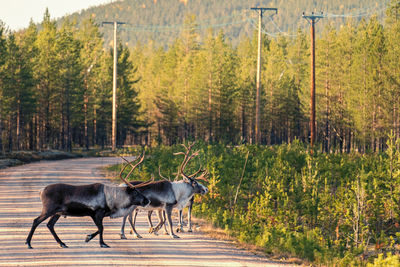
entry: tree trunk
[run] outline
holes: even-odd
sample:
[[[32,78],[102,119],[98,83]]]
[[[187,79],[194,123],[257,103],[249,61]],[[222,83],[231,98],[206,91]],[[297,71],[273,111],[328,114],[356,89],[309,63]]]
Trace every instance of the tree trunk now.
[[[88,128],[88,121],[87,116],[88,118],[88,113],[87,108],[88,110],[88,105],[87,84],[86,86],[86,90],[84,94],[84,139],[86,150],[89,150],[89,145]]]
[[[212,142],[213,128],[213,123],[212,125],[213,120],[212,111],[212,73],[209,73],[209,82],[208,99],[208,103],[209,121],[209,136],[208,138],[209,142]]]
[[[330,134],[329,109],[329,83],[328,72],[326,72],[325,90],[326,104],[325,110],[326,114],[326,118],[325,133],[324,149],[326,153],[329,153],[330,149]]]
[[[61,143],[59,143],[59,149],[64,150],[65,148],[65,120],[64,109],[64,105],[62,102],[61,107],[61,121],[59,138]]]
[[[8,122],[8,141],[9,139],[8,146],[8,150],[10,153],[13,149],[12,127],[12,120],[11,115],[9,115]]]
[[[17,104],[16,125],[16,150],[18,151],[20,148],[20,115],[21,113],[20,108],[21,110],[20,103],[20,99],[17,100]]]
[[[241,109],[242,113],[241,111],[242,120],[241,118],[242,126],[241,128],[242,132],[242,140],[243,142],[247,142],[247,137],[246,120],[246,110],[244,100],[242,99],[243,103],[242,101]]]
[[[66,104],[67,112],[66,110],[67,120],[67,151],[71,152],[72,150],[72,138],[71,127],[71,123],[70,98],[70,91],[69,93],[70,87],[69,80],[67,81],[66,96]]]
[[[95,106],[94,105],[93,112],[93,142],[94,144],[98,144],[97,129],[97,111]]]
[[[4,155],[4,149],[3,144],[4,146],[2,139],[3,141],[3,129],[2,125],[3,127],[2,114],[2,104],[0,100],[0,155]]]

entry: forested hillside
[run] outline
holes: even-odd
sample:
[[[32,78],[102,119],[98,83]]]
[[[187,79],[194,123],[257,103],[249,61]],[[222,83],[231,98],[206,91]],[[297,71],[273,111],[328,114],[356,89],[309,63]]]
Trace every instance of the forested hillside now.
[[[273,17],[273,22],[269,18],[270,12],[265,14],[264,22],[266,31],[274,36],[282,31],[289,34],[296,32],[298,28],[305,28],[308,24],[301,16],[303,12],[309,13],[314,12],[323,12],[330,18],[320,22],[320,27],[330,24],[337,28],[345,24],[347,18],[351,17],[358,21],[364,16],[376,14],[383,19],[385,7],[389,0],[340,0],[334,1],[284,0],[270,0],[266,1],[252,0],[231,0],[227,1],[205,0],[125,0],[90,8],[81,12],[66,17],[76,19],[79,23],[88,18],[92,18],[97,23],[116,20],[128,23],[120,28],[120,39],[130,47],[153,40],[157,43],[165,46],[172,43],[179,36],[186,17],[190,15],[195,16],[200,36],[205,37],[209,28],[216,30],[222,29],[227,37],[235,46],[244,38],[250,36],[257,21],[257,14],[249,8],[254,6],[273,7],[278,8],[278,14]],[[106,26],[100,30],[104,35],[107,44],[112,44],[112,28]]]

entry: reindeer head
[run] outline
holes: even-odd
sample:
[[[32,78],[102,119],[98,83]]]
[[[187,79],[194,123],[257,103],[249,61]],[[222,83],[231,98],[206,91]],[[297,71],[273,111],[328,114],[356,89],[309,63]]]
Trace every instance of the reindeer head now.
[[[202,180],[207,181],[206,176],[207,178],[208,172],[200,167],[198,171],[190,175],[186,175],[184,171],[185,168],[190,160],[195,157],[199,155],[199,151],[195,151],[191,155],[190,152],[194,144],[194,141],[193,143],[189,143],[186,147],[183,143],[182,145],[187,150],[184,152],[178,152],[173,155],[177,155],[181,154],[185,155],[184,159],[179,169],[178,174],[180,173],[186,183],[190,184],[193,188],[194,189],[194,193],[205,194],[208,192],[208,188],[203,185],[196,180]]]

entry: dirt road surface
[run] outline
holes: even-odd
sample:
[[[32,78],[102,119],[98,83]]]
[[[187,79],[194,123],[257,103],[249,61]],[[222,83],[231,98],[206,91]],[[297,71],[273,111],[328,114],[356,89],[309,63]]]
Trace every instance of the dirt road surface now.
[[[46,226],[47,220],[38,226],[32,240],[33,249],[28,249],[25,244],[25,240],[30,229],[33,221],[41,212],[41,204],[38,191],[45,186],[54,183],[87,184],[96,182],[111,183],[101,174],[100,167],[121,162],[120,158],[84,158],[55,161],[44,161],[0,170],[0,266],[271,266],[277,266],[281,264],[236,248],[230,242],[211,239],[198,232],[190,233],[179,233],[180,239],[173,239],[168,236],[161,234],[157,236],[146,233],[148,228],[144,213],[139,214],[137,224],[137,230],[144,238],[135,240],[126,227],[127,240],[120,240],[119,233],[122,218],[114,219],[104,218],[104,240],[112,248],[100,248],[97,237],[88,243],[84,242],[86,235],[97,230],[92,220],[88,217],[76,217],[60,218],[55,227],[57,233],[63,242],[67,244],[70,248],[60,248]]]

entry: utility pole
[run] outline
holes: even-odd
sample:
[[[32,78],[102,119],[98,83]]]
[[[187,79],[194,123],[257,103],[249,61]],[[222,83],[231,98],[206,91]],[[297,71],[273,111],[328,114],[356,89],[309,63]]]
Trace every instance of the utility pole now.
[[[116,147],[116,140],[117,124],[116,126],[117,118],[116,109],[117,93],[117,61],[118,60],[117,53],[117,26],[122,24],[126,24],[127,23],[114,21],[115,22],[102,22],[102,25],[107,24],[113,24],[114,26],[114,38],[113,47],[114,51],[113,58],[113,84],[112,111],[112,151],[115,151]]]
[[[308,21],[311,26],[310,30],[311,32],[311,70],[310,87],[311,91],[310,110],[310,130],[311,134],[310,139],[311,151],[311,155],[313,152],[313,148],[315,140],[316,129],[315,110],[315,27],[315,23],[319,21],[323,17],[322,13],[319,15],[315,15],[313,11],[311,15],[305,15],[304,11],[302,17],[304,18]]]
[[[259,12],[258,39],[258,51],[257,68],[256,89],[256,99],[255,130],[255,140],[256,144],[260,144],[261,142],[260,121],[260,94],[261,88],[260,84],[261,74],[261,48],[262,38],[261,31],[263,12],[266,11],[275,11],[275,14],[277,14],[277,8],[268,8],[256,7],[252,7],[251,10],[256,10]]]

